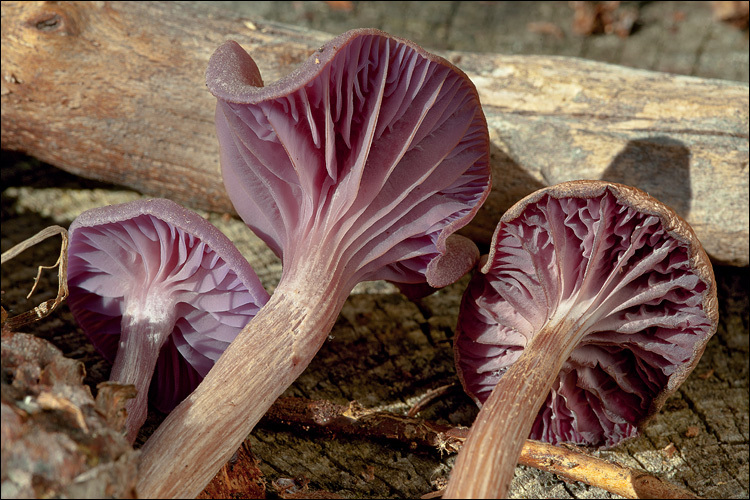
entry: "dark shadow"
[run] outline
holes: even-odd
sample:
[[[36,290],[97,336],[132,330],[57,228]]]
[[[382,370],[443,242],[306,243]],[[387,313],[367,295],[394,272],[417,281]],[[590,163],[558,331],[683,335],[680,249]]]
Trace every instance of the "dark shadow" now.
[[[458,232],[470,238],[477,243],[481,254],[486,254],[489,249],[489,243],[501,216],[512,206],[522,198],[546,186],[531,176],[521,167],[504,151],[491,142],[490,147],[490,162],[493,176],[492,181],[492,189],[487,199],[470,224]]]
[[[682,142],[663,136],[647,138],[629,141],[625,147],[615,158],[602,175],[601,179],[639,188],[675,210],[681,217],[688,218],[691,200],[690,169],[690,151]]]
[[[47,188],[104,189],[116,190],[131,189],[126,186],[119,186],[115,184],[84,178],[65,171],[31,156],[19,152],[2,149],[0,153],[0,188],[4,190],[12,186],[20,187]]]

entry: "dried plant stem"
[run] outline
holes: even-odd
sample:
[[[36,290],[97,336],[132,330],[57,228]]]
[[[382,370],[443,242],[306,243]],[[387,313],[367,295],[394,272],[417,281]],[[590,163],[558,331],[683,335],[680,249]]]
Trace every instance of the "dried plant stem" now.
[[[455,389],[459,388],[459,384],[456,382],[438,387],[427,392],[418,402],[413,405],[407,413],[407,416],[414,417],[421,411],[432,403],[433,401],[442,397],[447,393]]]
[[[580,481],[603,489],[626,498],[674,498],[691,499],[700,498],[689,491],[648,473],[594,457],[577,451],[532,440],[526,440],[519,460],[520,464],[551,472],[570,480]]]
[[[67,262],[68,234],[66,229],[60,226],[54,225],[46,228],[29,238],[9,249],[0,256],[0,264],[4,264],[12,259],[27,249],[56,234],[60,234],[62,240],[60,254],[55,264],[51,266],[39,266],[34,283],[26,299],[30,298],[38,285],[42,269],[51,269],[59,266],[58,273],[58,293],[56,297],[40,304],[31,310],[7,319],[3,323],[3,327],[12,330],[16,330],[20,327],[29,323],[40,320],[50,314],[68,296],[67,277]]]
[[[173,410],[143,447],[138,490],[140,498],[195,498],[238,448],[258,421],[283,391],[301,374],[327,337],[341,306],[340,294],[330,292],[325,285],[312,282],[306,284],[284,283],[284,278],[269,301],[233,341],[197,389]]]
[[[315,400],[288,397],[278,399],[263,418],[263,423],[290,425],[303,430],[312,428],[325,432],[375,438],[393,439],[414,447],[425,447],[437,449],[442,452],[456,453],[468,433],[468,428],[449,426],[413,417],[399,415],[388,412],[376,411],[365,409],[353,402],[348,405],[338,405],[326,400]]]
[[[535,418],[563,364],[579,340],[581,327],[565,320],[550,324],[535,335],[520,357],[503,375],[484,404],[471,428],[469,435],[455,463],[444,498],[505,498],[524,444],[531,431]]]
[[[355,403],[338,405],[326,400],[312,400],[301,398],[279,398],[272,406],[262,420],[267,424],[279,424],[305,430],[313,429],[336,435],[345,434],[363,437],[394,440],[410,446],[427,447],[450,453],[458,452],[468,433],[468,429],[463,427],[453,427],[417,418],[364,409]],[[699,498],[689,491],[641,470],[634,469],[598,458],[574,449],[526,439],[518,463],[556,474],[569,480],[582,482],[628,498]]]

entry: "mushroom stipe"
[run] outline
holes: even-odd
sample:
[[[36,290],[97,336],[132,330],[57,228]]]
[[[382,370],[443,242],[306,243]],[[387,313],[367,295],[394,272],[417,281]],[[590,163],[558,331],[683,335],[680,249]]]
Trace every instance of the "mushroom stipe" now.
[[[466,390],[482,407],[453,469],[445,498],[504,498],[525,438],[610,447],[637,435],[638,429],[647,423],[695,367],[718,324],[716,289],[711,263],[690,226],[666,206],[636,188],[599,181],[573,181],[537,191],[517,203],[501,218],[493,237],[490,253],[480,272],[476,273],[463,297],[454,347],[458,373]]]
[[[100,353],[113,364],[109,380],[136,386],[137,396],[127,403],[127,437],[132,444],[146,418],[148,398],[160,411],[169,412],[197,386],[232,340],[269,298],[252,268],[227,237],[202,217],[166,199],[150,199],[92,209],[79,215],[71,226],[68,265],[69,306],[77,322]]]
[[[282,259],[282,277],[271,299],[233,341],[198,388],[171,413],[143,447],[138,492],[143,497],[195,497],[225,463],[277,397],[300,375],[325,341],[351,289],[360,281],[381,279],[399,283],[417,294],[422,283],[438,289],[457,280],[473,267],[479,254],[474,244],[454,232],[469,223],[487,197],[490,189],[489,135],[477,93],[467,76],[455,66],[408,41],[374,30],[364,29],[347,32],[323,46],[292,74],[264,88],[255,61],[234,41],[225,42],[212,56],[206,73],[208,89],[217,97],[216,120],[224,185],[241,219]]]

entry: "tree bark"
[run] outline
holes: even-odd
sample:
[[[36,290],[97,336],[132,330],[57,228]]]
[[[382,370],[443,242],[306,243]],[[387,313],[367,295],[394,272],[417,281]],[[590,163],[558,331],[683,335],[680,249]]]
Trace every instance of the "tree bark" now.
[[[266,82],[273,82],[291,71],[332,35],[258,20],[223,18],[204,4],[120,2],[2,2],[2,148],[24,152],[77,175],[123,185],[152,196],[167,197],[188,206],[221,212],[234,212],[220,179],[218,147],[213,126],[214,99],[205,88],[204,73],[210,54],[226,39],[235,39],[253,56]],[[517,56],[447,52],[441,54],[466,72],[478,87],[492,139],[493,193],[465,234],[486,246],[501,214],[517,200],[539,188],[571,179],[604,179],[640,187],[672,207],[692,225],[715,262],[748,265],[748,86],[742,84],[657,73],[565,57]]]

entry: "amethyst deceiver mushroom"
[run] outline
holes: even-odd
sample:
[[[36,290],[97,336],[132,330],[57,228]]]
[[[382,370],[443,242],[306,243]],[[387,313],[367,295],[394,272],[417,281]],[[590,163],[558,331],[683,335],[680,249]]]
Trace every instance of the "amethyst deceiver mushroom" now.
[[[574,181],[542,189],[518,202],[502,217],[496,229],[486,263],[473,278],[462,300],[455,342],[455,357],[459,376],[466,390],[482,407],[454,467],[445,498],[504,498],[525,438],[609,447],[633,436],[656,413],[696,365],[718,322],[716,291],[712,268],[707,256],[690,226],[669,208],[636,188],[599,181]]]
[[[216,121],[225,186],[240,216],[282,259],[282,277],[270,301],[235,340],[197,390],[174,410],[144,446],[138,490],[142,496],[195,496],[230,457],[275,399],[299,376],[322,345],[351,289],[360,281],[382,279],[413,286],[425,282],[436,288],[452,283],[474,266],[479,252],[465,238],[452,234],[470,221],[488,195],[490,182],[488,130],[475,88],[466,75],[450,63],[409,42],[373,29],[348,31],[320,48],[294,73],[264,88],[255,62],[235,41],[226,42],[212,55],[207,71],[207,87],[217,98]]]
[[[127,403],[127,437],[132,443],[146,418],[148,399],[160,411],[169,412],[197,386],[232,340],[269,298],[252,268],[227,237],[202,217],[169,200],[151,199],[91,209],[78,216],[70,226],[68,260],[69,306],[77,322],[100,353],[113,364],[109,380],[135,385],[138,395]]]

